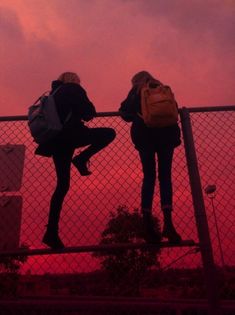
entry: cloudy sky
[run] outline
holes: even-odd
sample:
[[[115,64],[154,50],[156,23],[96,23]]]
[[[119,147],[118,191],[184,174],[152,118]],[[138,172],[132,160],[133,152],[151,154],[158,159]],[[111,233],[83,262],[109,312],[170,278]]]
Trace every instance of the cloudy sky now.
[[[162,81],[171,85],[181,107],[188,106],[230,105],[235,104],[235,90],[234,86],[235,72],[235,0],[0,0],[0,65],[1,69],[0,80],[1,93],[0,108],[0,116],[26,114],[28,106],[43,92],[49,89],[51,80],[55,79],[60,73],[68,70],[77,72],[81,76],[82,83],[98,111],[115,111],[130,88],[130,78],[140,70],[148,70]]]
[[[162,81],[172,86],[180,107],[231,105],[235,105],[235,0],[0,0],[0,86],[1,90],[0,107],[0,116],[19,115],[26,115],[28,108],[39,95],[50,88],[51,81],[57,78],[62,71],[74,71],[78,73],[90,98],[96,106],[97,111],[116,111],[130,88],[130,79],[138,71],[147,70]],[[232,137],[222,137],[227,129],[208,123],[209,136],[203,143],[208,145],[212,128],[216,132],[221,128],[221,142],[226,143],[229,151]],[[30,237],[34,240],[36,245],[41,242],[42,224],[35,235],[30,232]],[[227,170],[225,182],[229,183],[230,165],[225,158],[219,166],[226,164]],[[126,184],[131,177],[127,174],[124,182],[120,181],[120,186],[127,191]],[[186,197],[180,198],[176,189],[177,201],[179,210]],[[117,192],[118,179],[113,176],[114,169],[109,173],[116,181],[115,185],[108,182]],[[115,199],[111,193],[110,200],[124,202],[117,193]],[[88,187],[99,186],[92,176]],[[216,175],[217,164],[211,164],[211,173]],[[15,139],[15,134],[7,129],[6,136]],[[209,155],[211,159],[221,146],[217,146]],[[44,222],[46,219],[48,203],[45,197],[45,203]],[[103,155],[100,155],[100,159],[95,162],[102,167]],[[117,161],[121,156],[113,154],[112,158]],[[122,154],[123,166],[126,160],[121,151],[116,151]],[[28,170],[32,164],[28,163],[26,171],[33,178]],[[178,185],[185,191],[183,181]],[[230,207],[225,207],[221,210],[229,212]],[[32,191],[35,186],[29,181]],[[220,139],[217,134],[212,140]],[[232,249],[229,245],[229,256]],[[109,156],[105,150],[104,155]]]

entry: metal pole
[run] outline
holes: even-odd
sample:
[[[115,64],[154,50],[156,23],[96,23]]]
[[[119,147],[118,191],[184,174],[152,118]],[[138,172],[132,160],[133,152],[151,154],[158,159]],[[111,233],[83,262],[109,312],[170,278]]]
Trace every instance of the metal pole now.
[[[220,236],[218,225],[217,218],[216,214],[213,200],[215,196],[213,194],[212,196],[208,196],[211,200],[213,212],[214,217],[215,221],[215,226],[216,228],[218,241],[219,245],[221,260],[223,269],[225,268],[225,264],[224,259],[222,247]]]
[[[217,235],[219,246],[220,253],[223,270],[224,270],[225,266],[224,258],[223,253],[222,247],[219,230],[218,225],[217,217],[216,214],[213,200],[214,200],[216,193],[216,185],[212,184],[214,185],[207,185],[204,190],[208,197],[211,201],[212,207],[215,223],[215,224]]]
[[[182,108],[180,112],[183,136],[184,140],[186,158],[192,195],[195,216],[199,240],[199,244],[201,253],[204,270],[207,289],[209,315],[220,315],[219,308],[218,284],[211,243],[208,224],[206,214],[203,196],[199,171],[198,166],[196,152],[194,144],[193,134],[192,129],[189,112],[187,108]]]

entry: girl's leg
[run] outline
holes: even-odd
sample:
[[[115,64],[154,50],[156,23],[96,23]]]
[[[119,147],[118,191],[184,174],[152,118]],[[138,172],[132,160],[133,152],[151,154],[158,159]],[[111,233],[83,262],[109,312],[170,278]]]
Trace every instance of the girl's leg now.
[[[145,238],[148,243],[160,243],[160,237],[156,234],[154,219],[152,215],[152,207],[156,175],[155,152],[147,151],[139,151],[140,159],[142,164],[143,174],[143,178],[141,194],[141,209],[142,213],[145,232]]]
[[[155,152],[153,151],[139,151],[140,158],[142,165],[143,174],[143,178],[141,194],[141,208],[144,209],[148,209],[149,212],[152,212],[152,207],[154,191],[155,184],[156,178],[156,169],[155,156]]]
[[[64,199],[69,189],[70,181],[70,173],[71,161],[74,149],[67,149],[63,154],[59,155],[54,155],[53,158],[54,163],[57,177],[57,182],[55,190],[53,194],[50,202],[50,206],[48,222],[46,234],[44,235],[43,242],[49,246],[53,248],[63,248],[64,246],[58,235],[58,231],[59,225],[60,215]]]
[[[157,151],[158,159],[158,176],[160,188],[160,192],[161,208],[163,212],[164,219],[163,236],[164,237],[168,238],[169,242],[176,243],[180,243],[181,239],[180,235],[175,230],[172,220],[172,209],[173,211],[172,202],[173,197],[172,180],[172,162],[173,158],[174,150],[173,148],[167,149],[164,148]]]
[[[85,176],[91,174],[87,167],[87,163],[92,156],[100,151],[113,141],[116,135],[116,133],[114,129],[110,128],[89,128],[84,136],[84,138],[80,140],[77,147],[89,145],[87,148],[78,155],[74,157],[72,161],[79,171],[81,175]]]
[[[161,208],[172,208],[172,197],[173,193],[172,186],[172,164],[174,149],[169,148],[171,149],[161,149],[157,151],[158,161],[158,177],[160,188],[160,196]]]

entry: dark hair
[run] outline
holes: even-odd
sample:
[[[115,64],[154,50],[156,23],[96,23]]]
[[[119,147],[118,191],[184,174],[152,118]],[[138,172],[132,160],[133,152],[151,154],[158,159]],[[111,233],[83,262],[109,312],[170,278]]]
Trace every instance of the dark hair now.
[[[136,87],[138,91],[139,90],[147,83],[149,82],[153,82],[150,84],[154,84],[155,86],[161,84],[161,82],[153,77],[149,72],[145,71],[140,71],[133,76],[131,80],[133,87]]]

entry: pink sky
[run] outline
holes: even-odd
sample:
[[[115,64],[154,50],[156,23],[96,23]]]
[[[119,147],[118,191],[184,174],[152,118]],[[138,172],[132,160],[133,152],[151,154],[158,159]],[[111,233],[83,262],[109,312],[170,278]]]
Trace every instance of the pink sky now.
[[[0,78],[1,95],[0,116],[26,114],[28,107],[41,93],[50,88],[50,82],[62,72],[69,70],[77,72],[80,76],[89,96],[96,106],[97,111],[115,111],[129,90],[131,76],[140,70],[148,70],[162,81],[171,85],[181,107],[188,106],[231,105],[235,104],[235,90],[234,86],[235,72],[235,0],[229,0],[124,0],[49,0],[0,0],[0,33],[1,37],[0,58],[1,73]]]

